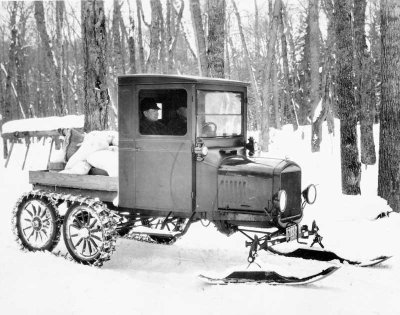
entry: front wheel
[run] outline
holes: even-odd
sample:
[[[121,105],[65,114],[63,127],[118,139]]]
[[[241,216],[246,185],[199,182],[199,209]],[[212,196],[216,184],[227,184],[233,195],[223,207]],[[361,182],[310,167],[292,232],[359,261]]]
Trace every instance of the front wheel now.
[[[51,202],[47,197],[41,195],[27,194],[20,199],[17,203],[13,221],[14,228],[19,240],[21,247],[31,251],[37,251],[46,250],[51,251],[58,244],[60,236],[60,219],[58,214],[56,205]]]
[[[107,207],[101,202],[96,201],[92,203],[88,202],[72,204],[65,215],[63,227],[63,237],[68,251],[74,259],[76,261],[84,264],[100,266],[106,261],[110,259],[112,253],[115,249],[115,244],[117,235],[116,230],[116,223]]]

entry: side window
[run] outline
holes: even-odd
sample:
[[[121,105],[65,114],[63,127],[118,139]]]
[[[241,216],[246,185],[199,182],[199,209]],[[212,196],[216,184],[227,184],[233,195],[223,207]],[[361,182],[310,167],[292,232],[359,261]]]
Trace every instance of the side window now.
[[[187,92],[183,89],[156,89],[152,90],[148,89],[139,90],[139,130],[142,135],[171,135],[182,136],[187,134]]]

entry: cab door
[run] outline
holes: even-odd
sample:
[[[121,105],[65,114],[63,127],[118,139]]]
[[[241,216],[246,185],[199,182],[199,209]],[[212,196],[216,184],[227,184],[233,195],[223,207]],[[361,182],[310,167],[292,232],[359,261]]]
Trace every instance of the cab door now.
[[[191,85],[186,86],[170,84],[171,85],[137,85],[134,93],[136,117],[135,125],[134,148],[135,208],[139,209],[182,212],[192,212],[192,178],[193,170],[192,147],[192,126],[190,118],[193,112]],[[153,97],[161,109],[159,113],[159,122],[167,127],[177,115],[176,111],[178,106],[185,105],[187,109],[187,130],[185,135],[175,135],[171,133],[164,135],[159,134],[145,135],[140,133],[140,123],[143,118],[140,109],[140,101],[146,97]]]

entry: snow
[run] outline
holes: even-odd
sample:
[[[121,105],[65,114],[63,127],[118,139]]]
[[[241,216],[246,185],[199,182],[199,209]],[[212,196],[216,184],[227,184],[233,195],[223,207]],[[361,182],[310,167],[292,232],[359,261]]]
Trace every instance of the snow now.
[[[101,269],[80,265],[47,253],[22,252],[18,248],[11,230],[11,212],[16,201],[22,193],[31,189],[28,180],[27,171],[20,171],[24,151],[15,147],[15,161],[6,170],[0,165],[0,196],[2,203],[0,214],[0,303],[3,314],[158,314],[388,314],[400,314],[398,299],[400,272],[400,228],[400,216],[396,213],[379,220],[372,220],[381,212],[390,210],[385,201],[377,196],[377,164],[362,169],[361,196],[344,196],[341,192],[339,134],[337,124],[335,137],[328,135],[325,124],[320,153],[310,154],[310,127],[305,127],[293,132],[292,126],[285,126],[281,131],[271,130],[270,152],[261,154],[277,157],[290,157],[302,167],[304,188],[310,183],[317,183],[318,193],[317,202],[305,209],[304,224],[310,224],[316,218],[326,248],[349,259],[363,259],[385,254],[395,256],[382,265],[374,268],[361,268],[345,265],[331,276],[319,282],[304,286],[237,285],[219,286],[206,285],[196,276],[201,273],[211,276],[247,267],[246,258],[249,250],[244,247],[245,238],[239,233],[227,237],[217,232],[212,224],[207,228],[196,222],[184,237],[171,246],[144,243],[122,239],[117,241],[117,250],[109,261]],[[261,251],[256,261],[263,269],[276,271],[282,274],[304,276],[329,267],[330,263],[275,256]],[[38,148],[30,158],[36,160],[42,159],[40,155],[41,147],[45,161],[48,151],[39,143],[34,143]],[[55,251],[66,252],[62,239]],[[378,126],[375,126],[375,143],[378,144]],[[297,244],[283,244],[278,248],[291,247]],[[250,268],[258,269],[254,263]]]
[[[68,115],[61,117],[52,116],[54,117],[37,118],[23,119],[10,121],[3,124],[2,129],[2,133],[12,133],[18,131],[45,131],[61,129],[66,128],[83,128],[84,122],[84,115]]]

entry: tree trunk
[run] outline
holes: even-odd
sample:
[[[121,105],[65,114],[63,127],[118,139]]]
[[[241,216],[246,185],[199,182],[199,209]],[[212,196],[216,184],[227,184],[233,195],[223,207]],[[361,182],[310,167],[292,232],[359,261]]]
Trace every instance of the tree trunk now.
[[[275,125],[276,129],[281,129],[281,118],[279,102],[280,98],[279,92],[278,73],[278,66],[277,61],[279,58],[274,57],[273,63],[272,68],[273,66],[271,78],[272,82],[273,102],[274,115],[275,121]]]
[[[310,43],[310,77],[311,81],[310,90],[310,101],[312,129],[311,138],[311,146],[312,152],[320,152],[319,143],[323,140],[318,138],[323,134],[318,132],[317,132],[319,127],[314,120],[314,115],[318,105],[320,101],[320,84],[319,61],[320,56],[319,49],[320,44],[319,41],[319,23],[318,0],[309,0],[309,16],[310,38],[309,45]]]
[[[103,1],[95,0],[81,1],[82,27],[83,55],[84,63],[84,110],[85,116],[84,129],[86,132],[94,130],[103,130],[108,128],[108,119],[109,97],[107,82],[106,39],[106,22],[105,18],[104,5]]]
[[[242,45],[244,52],[244,57],[247,69],[248,69],[249,75],[251,79],[252,89],[253,89],[256,100],[256,104],[261,108],[262,106],[262,102],[260,94],[259,89],[251,63],[250,56],[247,45],[242,26],[241,19],[239,12],[237,8],[236,3],[234,0],[232,0],[232,2],[237,21]]]
[[[166,38],[165,23],[163,13],[162,5],[160,0],[157,0],[157,9],[158,17],[160,28],[159,30],[160,46],[159,60],[160,64],[160,72],[164,74],[169,72],[168,71],[168,63],[167,59],[168,55],[168,50],[166,40],[168,39]]]
[[[35,14],[34,14],[37,26],[40,36],[45,52],[50,69],[53,80],[54,94],[54,101],[57,108],[57,112],[60,116],[65,114],[65,108],[63,98],[62,88],[62,84],[61,67],[57,64],[56,59],[51,43],[50,38],[47,32],[45,18],[44,10],[43,1],[35,1]]]
[[[279,23],[280,39],[282,51],[283,80],[284,91],[283,96],[283,104],[282,109],[283,115],[283,124],[291,123],[289,124],[295,124],[295,120],[293,119],[291,102],[293,97],[293,88],[292,83],[290,79],[287,42],[285,32],[285,28],[283,20],[283,7],[280,13]]]
[[[264,68],[263,84],[262,93],[263,105],[261,117],[261,130],[260,143],[262,151],[268,151],[269,135],[269,116],[270,106],[269,87],[269,83],[271,72],[272,59],[275,53],[275,48],[277,33],[278,28],[279,16],[281,9],[281,0],[275,0],[271,23],[266,61]]]
[[[142,74],[146,72],[145,61],[144,53],[143,40],[142,30],[141,15],[142,5],[141,0],[136,0],[137,5],[137,9],[138,29],[138,41],[139,61],[139,70]]]
[[[136,49],[134,35],[135,37],[135,22],[133,17],[130,13],[130,34],[128,38],[129,59],[129,72],[133,74],[137,73],[136,64]]]
[[[5,96],[4,101],[4,107],[2,111],[2,124],[3,124],[13,119],[13,114],[12,89],[12,81],[14,77],[16,44],[17,36],[17,27],[16,23],[17,9],[17,2],[13,1],[12,3],[10,21],[10,25],[11,37],[9,49],[9,57],[7,69],[6,80]],[[8,157],[7,142],[4,138],[3,143],[3,156],[5,160]]]
[[[159,0],[150,0],[151,8],[151,18],[150,41],[150,48],[149,56],[146,67],[152,73],[157,73],[159,64],[159,58],[161,45],[160,32],[161,24],[160,26],[159,11]]]
[[[334,20],[334,5],[332,0],[325,0],[321,2],[324,12],[328,19],[327,34],[327,38],[325,46],[325,56],[323,72],[323,77],[325,77],[323,81],[322,87],[324,88],[323,104],[326,108],[326,119],[328,128],[328,132],[334,134],[334,117],[337,112],[335,98],[336,100],[336,93],[334,85],[334,77],[336,76],[335,65],[335,54],[336,48],[335,44],[336,40]]]
[[[365,22],[366,0],[354,1],[354,13],[355,53],[355,76],[357,87],[355,91],[355,99],[357,108],[361,114],[359,116],[360,120],[361,158],[361,162],[368,165],[372,165],[376,163],[376,159],[375,146],[373,136],[373,121],[374,111],[371,107],[371,91],[374,92],[374,89],[371,90],[371,80],[372,78],[370,69],[372,65],[369,59],[370,59],[365,37]]]
[[[282,3],[282,8],[281,12],[283,21],[287,28],[286,37],[289,44],[289,48],[290,54],[288,54],[288,64],[290,58],[290,63],[293,73],[290,79],[289,72],[289,68],[285,69],[286,67],[284,63],[284,70],[286,79],[284,80],[289,80],[289,88],[291,89],[291,93],[290,97],[291,97],[289,106],[293,117],[292,122],[294,125],[294,130],[297,130],[299,125],[298,112],[298,105],[296,101],[297,97],[296,94],[296,90],[293,86],[298,86],[298,71],[295,54],[296,50],[295,49],[295,45],[294,40],[292,34],[292,29],[286,12],[286,8]],[[283,50],[283,58],[285,59],[284,54]]]
[[[351,16],[351,4],[346,0],[339,0],[335,2],[335,12],[337,47],[337,78],[336,83],[338,91],[338,95],[339,115],[341,123],[340,129],[341,141],[341,163],[342,185],[342,190],[344,194],[353,195],[360,194],[361,164],[358,160],[357,133],[357,113],[354,102],[353,73],[353,62]]]
[[[19,31],[17,34],[17,40],[15,61],[16,71],[16,83],[17,99],[20,107],[22,111],[22,116],[31,117],[32,112],[29,107],[29,98],[28,75],[28,58],[26,38],[26,23],[29,16],[24,10],[24,2],[19,2],[20,11],[19,18]]]
[[[395,211],[400,212],[400,132],[400,72],[400,3],[395,0],[381,0],[381,32],[382,80],[381,89],[382,97],[381,101],[380,124],[379,157],[378,190],[378,195],[386,200],[391,208]]]
[[[113,45],[113,57],[114,61],[113,63],[115,76],[125,74],[125,69],[122,54],[123,54],[122,49],[121,35],[120,28],[121,11],[120,9],[121,5],[118,0],[113,0],[113,16],[112,23]]]
[[[224,46],[225,32],[224,28],[225,24],[225,0],[208,0],[208,48],[207,50],[208,68],[209,77],[224,78]]]
[[[15,60],[16,50],[17,32],[18,34],[16,22],[17,10],[17,2],[13,0],[12,4],[10,20],[10,30],[11,34],[10,38],[11,38],[9,47],[7,71],[6,76],[6,80],[5,97],[4,106],[2,114],[3,118],[2,122],[3,124],[8,121],[14,119],[14,115],[13,104],[12,81],[15,77]]]
[[[176,22],[174,26],[174,30],[173,35],[171,32],[170,44],[169,42],[168,49],[168,73],[173,73],[175,69],[174,68],[174,57],[177,43],[180,33],[181,24],[183,15],[184,6],[184,2],[185,1],[181,0],[179,12],[175,12],[175,8],[172,8],[172,16],[176,16]],[[173,24],[175,19],[173,19],[172,22]],[[173,7],[173,4],[170,5]]]
[[[199,71],[200,76],[208,76],[208,68],[207,70],[208,63],[206,51],[205,34],[202,19],[200,4],[199,0],[190,0],[190,6],[192,19],[193,27],[195,33],[195,37],[197,50],[198,63]]]

